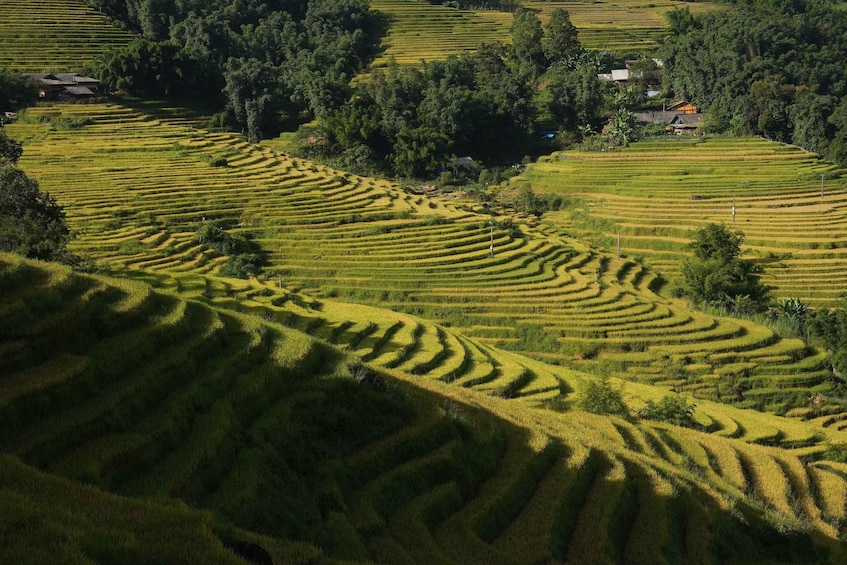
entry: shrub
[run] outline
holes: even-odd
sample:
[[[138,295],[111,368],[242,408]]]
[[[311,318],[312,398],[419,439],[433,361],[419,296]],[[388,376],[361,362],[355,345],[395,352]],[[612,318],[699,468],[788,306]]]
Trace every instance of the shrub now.
[[[248,279],[252,276],[256,276],[260,271],[264,261],[262,256],[258,254],[244,253],[231,256],[221,268],[219,272],[219,276],[244,279]]]
[[[693,417],[695,404],[689,403],[687,399],[677,394],[665,395],[658,403],[651,400],[647,401],[647,405],[636,413],[639,418],[663,422],[683,427],[694,428],[699,427]]]
[[[602,414],[617,415],[625,417],[629,417],[629,410],[623,400],[622,387],[615,387],[610,383],[608,378],[603,378],[598,380],[592,379],[587,382],[578,401],[578,406],[583,410],[597,414]]]

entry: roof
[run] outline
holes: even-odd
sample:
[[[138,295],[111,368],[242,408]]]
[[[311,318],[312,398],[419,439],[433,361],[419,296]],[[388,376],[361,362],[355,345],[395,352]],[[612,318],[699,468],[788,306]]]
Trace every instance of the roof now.
[[[695,105],[687,101],[683,100],[672,104],[667,107],[667,110],[673,110],[686,106],[691,106],[696,107]]]
[[[688,114],[686,115],[679,115],[675,116],[671,122],[670,121],[671,125],[677,126],[698,127],[702,122],[702,115],[698,114]]]
[[[101,82],[94,78],[81,75],[77,73],[68,73],[46,74],[23,74],[19,76],[23,80],[35,80],[40,81],[43,85],[52,86],[75,86],[79,85],[98,86]]]
[[[630,74],[628,69],[612,69],[611,73],[613,81],[629,81],[629,74]]]
[[[674,118],[681,115],[679,112],[671,111],[660,111],[648,111],[636,112],[635,115],[639,122],[655,124],[668,124],[672,122]]]
[[[83,86],[69,86],[64,88],[64,92],[71,94],[75,96],[94,96],[94,92],[90,88]]]
[[[77,73],[59,73],[55,75],[58,79],[69,82],[72,82],[76,84],[84,84],[99,85],[100,81],[94,78],[81,75]]]

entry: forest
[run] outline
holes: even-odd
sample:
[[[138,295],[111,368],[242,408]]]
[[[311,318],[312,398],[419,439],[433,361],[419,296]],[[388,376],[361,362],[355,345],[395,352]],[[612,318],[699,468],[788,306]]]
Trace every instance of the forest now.
[[[276,134],[298,122],[303,113],[318,115],[342,105],[348,99],[350,78],[364,69],[378,52],[380,40],[388,24],[362,0],[178,0],[89,0],[90,5],[109,15],[140,35],[126,47],[109,53],[96,66],[95,73],[107,84],[132,94],[154,97],[181,98],[204,102],[219,111],[215,119],[217,125],[242,130],[252,142]]]
[[[636,63],[636,86],[619,90],[598,80],[596,75],[623,61],[581,49],[577,31],[564,9],[555,9],[544,26],[535,11],[519,7],[515,10],[510,44],[487,43],[474,52],[407,68],[391,64],[351,86],[351,79],[364,70],[378,53],[389,23],[363,0],[297,2],[292,0],[87,0],[140,35],[125,48],[110,53],[97,64],[96,74],[110,86],[138,95],[189,99],[205,102],[217,111],[211,125],[240,130],[253,142],[313,122],[301,132],[307,156],[324,159],[361,172],[431,179],[457,156],[469,155],[484,166],[507,166],[540,149],[537,131],[556,127],[561,144],[579,141],[610,122],[620,144],[635,139],[636,128],[630,112],[646,102],[637,90],[649,85],[648,57]],[[847,76],[841,56],[847,49],[847,24],[838,5],[830,0],[797,0],[790,2],[735,3],[735,8],[694,17],[686,7],[668,14],[668,35],[657,56],[664,61],[663,76],[653,79],[665,99],[689,99],[705,110],[704,132],[734,135],[752,134],[806,148],[838,163],[847,163]],[[485,3],[490,8],[511,7]]]
[[[695,18],[685,9],[672,12],[669,20],[673,33],[662,48],[659,56],[664,60],[666,88],[681,98],[686,98],[706,109],[706,131],[712,133],[753,134],[777,141],[796,144],[840,164],[847,164],[847,72],[842,58],[847,50],[847,20],[840,4],[826,0],[796,0],[791,2],[756,3],[737,10],[717,12]]]

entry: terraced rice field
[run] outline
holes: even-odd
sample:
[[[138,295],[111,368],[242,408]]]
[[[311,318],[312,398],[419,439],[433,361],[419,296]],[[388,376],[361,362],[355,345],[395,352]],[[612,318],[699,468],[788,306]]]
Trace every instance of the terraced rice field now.
[[[574,200],[574,208],[545,216],[547,222],[571,233],[580,234],[601,230],[606,235],[604,245],[611,250],[620,231],[622,252],[628,256],[644,258],[651,266],[669,276],[677,275],[693,230],[709,222],[722,223],[745,232],[747,254],[765,268],[763,280],[778,297],[794,297],[825,306],[836,304],[844,294],[847,275],[847,185],[842,170],[800,149],[755,138],[717,139],[679,139],[639,142],[621,151],[600,153],[574,151],[557,154],[530,167],[515,183],[529,182],[535,190],[565,195]]]
[[[496,41],[507,41],[512,18],[511,14],[505,12],[458,10],[415,0],[373,0],[370,6],[388,16],[390,24],[388,35],[383,41],[386,51],[375,61],[375,66],[384,66],[392,56],[399,64],[417,64],[422,60],[440,60],[450,55],[475,51],[481,42]]]
[[[316,297],[367,303],[433,321],[457,333],[454,340],[475,339],[478,359],[486,358],[486,346],[506,347],[545,361],[640,382],[659,383],[708,398],[732,401],[731,387],[745,390],[746,400],[740,405],[782,412],[806,404],[810,393],[829,391],[827,358],[795,339],[783,339],[761,325],[694,312],[683,302],[658,296],[650,290],[655,273],[634,260],[606,255],[562,234],[561,228],[495,225],[493,258],[490,253],[492,218],[455,207],[447,200],[431,200],[385,182],[356,177],[248,144],[235,135],[202,132],[163,113],[145,114],[117,105],[41,107],[9,129],[11,134],[27,141],[21,165],[66,206],[72,227],[78,235],[72,247],[113,268],[162,272],[170,275],[215,275],[222,259],[213,257],[194,235],[204,221],[220,218],[231,221],[236,232],[251,233],[269,256],[267,284]],[[554,393],[553,380],[533,377],[518,367],[501,371],[512,376],[499,379],[482,360],[477,374],[466,378],[507,396],[537,389],[541,395]],[[418,370],[401,356],[379,358],[382,366],[414,371],[441,367],[458,359],[437,352],[438,345],[454,339],[436,329],[416,330],[411,322],[404,322],[404,336],[433,355]],[[75,131],[54,131],[39,118],[61,114],[90,116],[92,124]],[[228,166],[215,168],[209,164],[223,155]],[[350,316],[350,325],[363,322]]]
[[[107,17],[88,7],[80,0],[4,0],[0,5],[0,66],[23,72],[56,72],[79,71],[108,50],[125,45],[131,38],[130,34],[115,27]]]
[[[386,50],[375,64],[384,65],[391,56],[400,64],[416,64],[423,60],[443,59],[452,54],[475,51],[480,43],[494,41],[509,42],[509,31],[513,18],[511,13],[486,10],[458,10],[420,0],[372,0],[372,7],[388,16],[391,26],[388,36],[384,42]],[[523,4],[538,12],[541,20],[545,23],[554,9],[561,8],[568,10],[572,21],[579,31],[579,38],[584,48],[620,54],[633,54],[655,50],[666,33],[665,13],[680,6],[672,0],[664,0],[647,4],[634,0],[602,0],[594,2],[551,2],[530,0]],[[709,3],[696,3],[688,5],[695,15],[719,8]]]
[[[350,368],[351,355],[276,322],[156,292],[144,283],[74,274],[64,268],[0,254],[0,349],[0,399],[4,453],[0,460],[0,507],[6,527],[19,529],[0,545],[2,560],[126,560],[141,554],[171,562],[203,558],[222,563],[238,562],[230,550],[238,542],[258,543],[279,562],[304,563],[343,560],[503,563],[548,561],[665,563],[713,561],[731,555],[740,562],[793,559],[835,564],[844,559],[847,466],[823,460],[804,463],[814,452],[781,450],[660,424],[603,417],[572,410],[555,412],[395,369],[388,374]],[[378,357],[386,342],[372,341],[359,330],[358,349]],[[777,427],[785,419],[760,415]]]
[[[531,0],[524,3],[527,7],[538,11],[542,22],[546,22],[549,15],[553,10],[560,8],[567,10],[574,25],[578,29],[580,41],[585,49],[605,51],[622,55],[655,51],[667,32],[666,14],[680,7],[679,3],[673,0],[663,0],[646,4],[638,0],[604,0],[592,2],[570,2]],[[686,4],[692,13],[697,15],[718,9],[727,9],[707,2]]]

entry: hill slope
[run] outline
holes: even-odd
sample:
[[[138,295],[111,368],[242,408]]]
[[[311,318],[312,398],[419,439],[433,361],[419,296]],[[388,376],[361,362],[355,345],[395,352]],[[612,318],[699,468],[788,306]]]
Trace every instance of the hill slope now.
[[[27,143],[21,165],[65,206],[77,237],[74,248],[113,268],[215,275],[225,258],[216,257],[195,235],[207,220],[223,219],[235,234],[249,235],[268,253],[270,281],[314,296],[375,304],[439,322],[481,342],[532,354],[539,359],[644,382],[661,383],[714,399],[732,400],[731,388],[743,389],[746,399],[742,405],[782,412],[807,404],[812,393],[827,393],[831,386],[826,356],[805,346],[801,340],[782,338],[763,325],[695,312],[686,303],[654,294],[655,272],[636,261],[602,253],[555,228],[513,224],[510,218],[478,213],[444,200],[434,200],[387,182],[358,177],[248,144],[238,136],[201,131],[160,111],[151,115],[117,105],[93,105],[39,107],[7,130]],[[84,117],[91,124],[72,131],[50,126],[52,117]],[[842,411],[836,404],[826,411]]]
[[[660,424],[635,423],[573,411],[553,413],[409,375],[353,369],[338,350],[281,326],[150,291],[144,284],[74,274],[64,268],[0,255],[0,348],[3,451],[0,500],[5,526],[26,533],[2,538],[0,555],[34,563],[50,549],[52,558],[110,560],[146,557],[181,562],[203,555],[220,563],[234,560],[226,548],[249,542],[260,545],[280,562],[313,562],[323,557],[390,562],[526,563],[554,559],[584,563],[839,562],[844,550],[836,540],[844,516],[847,482],[843,465],[823,461],[806,466],[785,451],[746,444]]]
[[[23,72],[52,72],[79,71],[108,50],[127,44],[131,38],[130,34],[117,28],[107,17],[88,7],[80,0],[4,0],[0,6],[0,66]]]
[[[722,223],[744,232],[746,254],[765,268],[762,279],[780,297],[797,297],[826,307],[837,304],[844,290],[847,232],[845,171],[799,148],[756,138],[724,139],[694,138],[643,141],[617,152],[564,151],[529,167],[524,174],[512,180],[513,184],[530,183],[535,190],[560,194],[574,201],[573,209],[545,216],[545,220],[573,234],[596,234],[599,225],[609,247],[614,233],[621,232],[623,252],[641,257],[670,277],[676,275],[685,256],[685,248],[694,230],[708,222]]]

